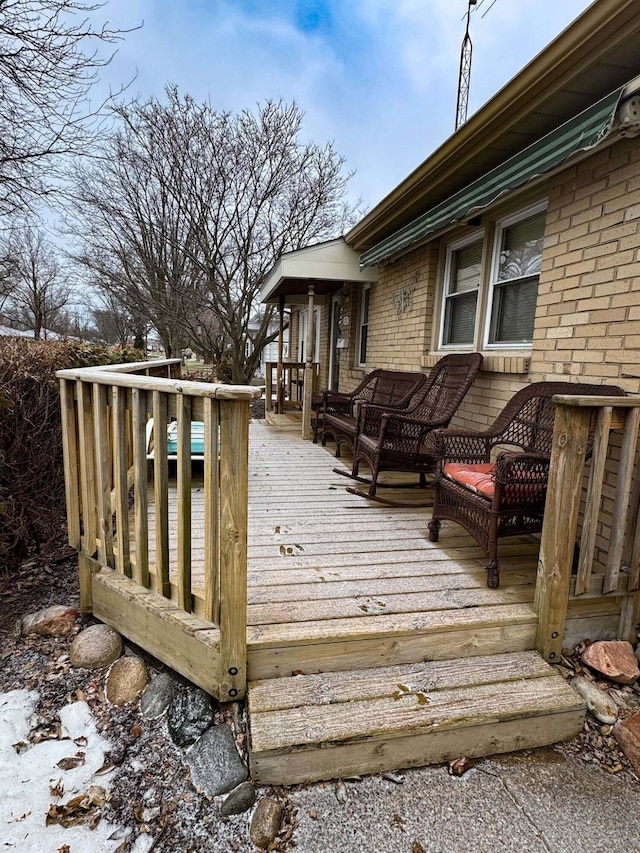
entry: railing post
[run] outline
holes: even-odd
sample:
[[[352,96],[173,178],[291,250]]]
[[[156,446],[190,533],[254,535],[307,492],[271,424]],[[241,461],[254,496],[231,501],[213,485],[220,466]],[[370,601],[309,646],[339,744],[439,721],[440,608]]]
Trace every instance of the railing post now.
[[[566,619],[571,575],[579,512],[591,412],[591,408],[558,404],[556,409],[549,477],[535,591],[534,608],[538,616],[536,648],[546,660],[553,663],[560,659]]]
[[[248,504],[248,452],[249,406],[248,401],[221,400],[220,405],[220,654],[220,699],[242,699],[246,689],[246,674],[247,548]]]

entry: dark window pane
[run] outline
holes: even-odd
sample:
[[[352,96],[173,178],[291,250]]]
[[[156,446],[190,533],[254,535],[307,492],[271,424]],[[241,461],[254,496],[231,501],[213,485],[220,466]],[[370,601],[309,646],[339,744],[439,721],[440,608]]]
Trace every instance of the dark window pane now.
[[[445,311],[445,326],[443,340],[443,344],[473,344],[477,298],[477,290],[447,299]]]
[[[490,343],[528,343],[532,341],[534,327],[538,282],[538,277],[495,286],[494,292],[493,307],[491,323]]]

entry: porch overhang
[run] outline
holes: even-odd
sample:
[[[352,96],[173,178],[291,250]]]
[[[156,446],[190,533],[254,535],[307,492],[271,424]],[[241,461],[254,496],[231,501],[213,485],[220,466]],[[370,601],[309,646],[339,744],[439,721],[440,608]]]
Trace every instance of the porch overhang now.
[[[260,291],[260,302],[267,304],[279,304],[280,297],[284,297],[285,304],[306,304],[310,286],[313,288],[317,302],[330,293],[334,292],[346,283],[368,283],[376,281],[378,277],[377,270],[360,268],[360,256],[341,238],[336,239],[283,254],[271,270]]]
[[[620,87],[593,105],[432,208],[422,215],[363,253],[360,261],[363,268],[387,261],[412,249],[432,236],[475,215],[506,193],[532,183],[565,165],[578,155],[605,143],[612,136],[619,102],[638,81],[637,79],[625,87]]]

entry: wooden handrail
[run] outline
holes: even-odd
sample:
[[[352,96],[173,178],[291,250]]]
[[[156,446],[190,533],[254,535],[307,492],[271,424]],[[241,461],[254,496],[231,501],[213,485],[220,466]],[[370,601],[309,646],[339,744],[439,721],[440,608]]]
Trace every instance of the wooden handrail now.
[[[57,372],[57,378],[64,379],[149,391],[160,391],[166,393],[182,394],[195,397],[231,400],[247,400],[258,399],[263,395],[261,389],[256,387],[193,382],[193,381],[141,376],[133,374],[123,375],[117,371],[111,372],[105,369],[98,371],[93,368],[64,369]]]
[[[639,478],[633,479],[640,424],[640,396],[611,396],[555,395],[556,410],[551,459],[537,577],[534,605],[539,620],[536,647],[548,661],[558,661],[562,650],[581,502],[585,498],[575,586],[575,595],[587,594],[593,587],[597,537],[601,520],[605,479],[615,471],[616,485],[612,508],[606,525],[610,530],[605,566],[599,570],[603,595],[624,593],[618,635],[624,639],[635,639],[635,625],[640,616],[640,522],[637,515],[640,502]],[[596,415],[588,484],[584,496],[583,491],[588,439],[594,411]],[[621,434],[615,454],[610,453],[612,433]],[[624,585],[620,581],[622,571],[629,574]]]

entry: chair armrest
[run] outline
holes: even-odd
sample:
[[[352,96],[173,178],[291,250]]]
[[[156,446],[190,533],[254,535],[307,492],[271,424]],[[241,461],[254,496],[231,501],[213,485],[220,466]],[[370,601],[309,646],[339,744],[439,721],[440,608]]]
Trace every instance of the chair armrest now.
[[[550,466],[550,458],[547,454],[505,451],[498,454],[496,461],[495,481],[496,485],[495,501],[502,505],[518,505],[529,504],[540,507],[544,506]]]
[[[353,412],[353,395],[339,392],[325,391],[322,410],[323,414],[338,414],[350,416]]]
[[[430,422],[398,413],[391,413],[387,411],[382,416],[378,443],[380,448],[396,445],[399,451],[409,453],[418,453],[423,450],[426,437],[436,429],[443,426],[442,422]]]

